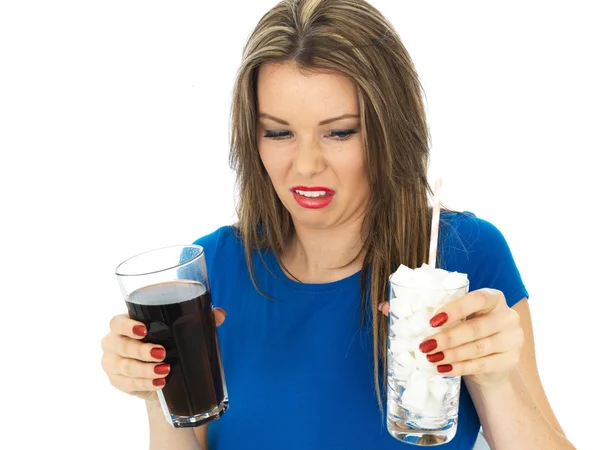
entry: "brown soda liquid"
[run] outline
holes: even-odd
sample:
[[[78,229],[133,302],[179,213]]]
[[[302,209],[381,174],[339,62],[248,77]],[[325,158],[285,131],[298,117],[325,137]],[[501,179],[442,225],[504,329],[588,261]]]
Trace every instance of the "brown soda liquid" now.
[[[144,323],[149,331],[143,341],[161,345],[167,350],[164,362],[170,364],[171,369],[162,392],[171,414],[179,416],[191,416],[206,413],[223,402],[225,392],[215,322],[210,294],[202,283],[189,281],[174,281],[143,287],[133,292],[126,303],[131,318]]]

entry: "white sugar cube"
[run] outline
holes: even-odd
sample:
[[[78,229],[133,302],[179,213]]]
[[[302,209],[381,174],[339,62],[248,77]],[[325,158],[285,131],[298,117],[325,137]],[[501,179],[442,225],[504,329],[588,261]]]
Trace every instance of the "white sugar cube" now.
[[[424,340],[424,339],[423,335],[421,335],[416,337],[412,337],[408,339],[408,350],[411,351],[416,352],[420,352],[419,346]]]
[[[468,280],[466,274],[455,272],[450,272],[444,279],[442,282],[442,287],[451,291],[453,295],[458,289],[459,289],[466,285]]]
[[[404,265],[400,265],[396,271],[390,278],[392,284],[397,284],[407,289],[398,288],[393,290],[397,297],[401,292],[405,292],[411,289],[421,289],[430,291],[434,289],[455,291],[468,284],[468,275],[456,272],[449,272],[440,268],[435,268],[424,263],[422,266],[414,270]]]
[[[410,409],[412,408],[421,410],[421,409],[425,408],[426,403],[429,396],[428,383],[427,376],[416,371],[412,373],[409,379],[407,387],[402,396],[402,405]]]
[[[413,313],[421,310],[426,308],[425,302],[423,300],[423,292],[416,290],[408,290],[404,292],[405,299],[409,301]]]
[[[412,309],[410,299],[402,297],[397,298],[393,298],[390,302],[391,307],[391,311],[395,316],[405,318],[412,314],[413,310]]]
[[[412,372],[416,369],[416,361],[412,353],[408,351],[403,351],[397,354],[394,354],[394,358],[396,362],[403,366],[407,371]]]
[[[467,294],[467,289],[463,288],[460,289],[456,290],[455,290],[449,295],[444,299],[444,304],[448,304],[457,300],[463,297]]]
[[[435,283],[436,283],[436,277],[433,271],[425,270],[416,270],[413,276],[410,280],[410,287],[417,289],[426,289]]]
[[[392,387],[395,392],[399,392],[399,388],[401,385],[404,389],[407,386],[408,380],[410,376],[410,372],[400,364],[393,358],[388,360],[388,384],[392,382]]]
[[[410,331],[410,335],[414,336],[423,334],[429,326],[429,321],[431,317],[430,313],[426,310],[419,310],[407,318],[408,327]]]
[[[392,353],[397,355],[405,351],[414,351],[410,344],[411,344],[410,340],[406,338],[391,338],[390,341],[390,349]]]
[[[395,284],[401,285],[405,285],[409,283],[412,278],[414,274],[414,270],[402,264],[398,268],[394,273],[391,278],[391,282]]]
[[[439,268],[435,268],[433,272],[434,272],[434,276],[439,280],[442,280],[446,277],[448,273],[446,270]]]
[[[418,370],[425,374],[432,374],[436,373],[436,369],[434,364],[430,363],[427,359],[427,355],[419,351],[414,353],[417,370]]]
[[[432,396],[436,399],[442,401],[448,390],[448,383],[447,379],[441,376],[432,376],[429,380],[429,390]]]
[[[430,290],[432,291],[422,293],[422,301],[423,305],[427,307],[432,309],[436,309],[443,305],[443,303],[449,296],[447,292],[442,290]]]
[[[408,320],[401,317],[397,318],[391,318],[391,328],[395,336],[395,339],[399,338],[405,338],[410,336],[411,332],[409,327]]]
[[[428,416],[437,419],[441,415],[442,411],[442,402],[431,395],[429,395],[425,403],[422,413],[424,416]]]

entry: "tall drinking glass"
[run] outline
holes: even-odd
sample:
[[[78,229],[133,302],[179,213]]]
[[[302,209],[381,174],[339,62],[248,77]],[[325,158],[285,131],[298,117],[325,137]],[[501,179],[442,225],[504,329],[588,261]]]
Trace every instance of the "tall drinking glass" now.
[[[166,353],[165,363],[171,366],[164,388],[157,392],[166,420],[176,428],[199,426],[219,418],[228,408],[228,396],[222,366],[203,248],[195,245],[167,247],[143,253],[126,260],[117,267],[116,275],[131,318],[145,324],[148,332],[143,341],[164,346]]]
[[[387,427],[390,434],[400,441],[423,446],[439,445],[450,441],[456,434],[461,377],[457,376],[452,377],[439,374],[435,366],[427,360],[426,355],[420,351],[419,346],[422,341],[445,327],[431,328],[428,321],[440,306],[463,297],[468,291],[468,282],[459,288],[447,289],[435,284],[416,288],[394,283],[390,277],[389,327],[387,362]]]

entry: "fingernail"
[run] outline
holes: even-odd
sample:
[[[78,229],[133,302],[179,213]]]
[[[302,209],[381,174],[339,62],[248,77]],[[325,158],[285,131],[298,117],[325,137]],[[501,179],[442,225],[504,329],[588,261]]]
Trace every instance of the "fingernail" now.
[[[163,378],[159,378],[157,379],[153,379],[152,382],[154,386],[159,387],[163,386],[166,384],[166,380]]]
[[[444,355],[443,352],[439,352],[429,355],[426,356],[428,361],[432,363],[435,363],[440,361],[444,359]]]
[[[419,349],[424,353],[428,353],[434,350],[437,346],[437,341],[434,339],[430,339],[423,342],[419,345]]]
[[[453,368],[451,364],[446,364],[437,366],[438,373],[445,373],[450,372]]]
[[[431,328],[432,327],[438,327],[444,324],[448,320],[448,316],[445,312],[441,312],[433,317],[430,321]]]
[[[135,335],[142,337],[146,336],[147,333],[146,328],[144,325],[135,325],[132,330]]]
[[[165,375],[169,373],[170,369],[170,365],[168,364],[160,364],[156,366],[155,365],[154,370],[155,374],[160,375]]]
[[[165,358],[166,354],[166,353],[165,349],[156,347],[151,349],[150,353],[152,357],[159,360],[163,360]]]
[[[384,307],[385,302],[381,302],[378,306],[377,310],[378,309],[380,311],[382,311],[383,305]]]

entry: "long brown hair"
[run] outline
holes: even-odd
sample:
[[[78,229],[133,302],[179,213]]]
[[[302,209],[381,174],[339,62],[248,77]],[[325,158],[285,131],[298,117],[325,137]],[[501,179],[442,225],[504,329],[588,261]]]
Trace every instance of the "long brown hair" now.
[[[388,294],[388,277],[401,263],[414,268],[427,261],[429,247],[430,211],[428,200],[431,190],[427,178],[429,151],[429,135],[422,97],[422,88],[410,57],[393,27],[378,10],[363,0],[283,0],[262,17],[247,42],[233,91],[230,162],[238,177],[239,199],[237,210],[240,233],[244,243],[247,262],[251,276],[257,288],[252,258],[253,249],[265,249],[273,252],[279,260],[294,230],[290,215],[278,198],[259,156],[257,145],[257,104],[256,81],[260,65],[292,60],[301,70],[337,72],[353,81],[357,88],[364,142],[366,170],[371,193],[362,229],[364,262],[361,279],[363,318],[370,307],[372,322],[375,388],[380,408],[382,404],[380,372],[386,374],[387,319],[378,310],[378,304],[386,299]]]

